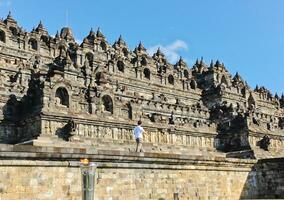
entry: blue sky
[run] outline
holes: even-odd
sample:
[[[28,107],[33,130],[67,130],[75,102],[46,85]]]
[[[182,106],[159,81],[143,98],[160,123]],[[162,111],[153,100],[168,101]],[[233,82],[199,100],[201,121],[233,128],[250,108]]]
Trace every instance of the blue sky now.
[[[160,45],[172,63],[181,55],[191,66],[197,58],[203,57],[208,64],[211,59],[222,61],[233,75],[238,71],[253,89],[256,84],[263,85],[272,91],[280,94],[284,92],[284,0],[182,0],[97,0],[0,0],[0,16],[5,18],[10,9],[13,16],[23,28],[29,31],[41,20],[52,36],[64,26],[70,26],[77,40],[81,41],[88,33],[91,27],[95,28],[100,27],[110,43],[114,42],[121,34],[131,50],[141,41],[152,52]]]

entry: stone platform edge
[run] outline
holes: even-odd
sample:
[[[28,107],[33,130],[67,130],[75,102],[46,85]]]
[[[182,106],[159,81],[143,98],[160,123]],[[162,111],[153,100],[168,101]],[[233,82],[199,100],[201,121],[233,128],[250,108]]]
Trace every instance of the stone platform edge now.
[[[258,162],[254,159],[247,159],[229,158],[213,156],[204,156],[188,155],[168,153],[150,153],[145,152],[141,153],[116,150],[98,150],[94,148],[76,148],[54,147],[48,147],[25,145],[12,145],[0,144],[0,166],[54,166],[77,167],[80,165],[79,160],[83,158],[87,158],[92,162],[96,163],[98,168],[148,168],[152,169],[199,170],[212,170],[247,171],[251,171],[251,168]]]

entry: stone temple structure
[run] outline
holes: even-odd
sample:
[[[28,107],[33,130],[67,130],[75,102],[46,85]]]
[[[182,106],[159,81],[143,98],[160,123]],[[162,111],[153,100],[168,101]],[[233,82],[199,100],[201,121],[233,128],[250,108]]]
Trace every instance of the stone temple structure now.
[[[265,185],[267,176],[263,175],[264,171],[255,170],[253,182],[248,177],[251,169],[264,169],[267,165],[266,158],[272,159],[269,163],[275,167],[282,160],[276,162],[273,158],[284,156],[284,96],[273,95],[264,87],[251,88],[238,73],[232,77],[222,62],[218,61],[207,64],[202,60],[197,60],[193,67],[188,67],[182,58],[175,64],[170,64],[159,49],[153,56],[149,55],[141,42],[133,51],[129,49],[121,35],[114,44],[109,44],[100,29],[96,31],[91,30],[81,44],[76,43],[71,29],[67,27],[63,28],[54,37],[50,36],[41,22],[29,33],[21,28],[9,13],[6,19],[0,21],[0,131],[1,155],[0,172],[6,172],[12,169],[21,171],[10,160],[21,160],[22,164],[15,164],[35,173],[57,166],[54,162],[70,162],[60,167],[75,176],[78,166],[69,171],[71,160],[88,155],[93,161],[112,163],[112,170],[126,168],[139,170],[140,180],[147,182],[147,178],[140,177],[148,173],[147,169],[154,169],[159,159],[168,159],[166,168],[159,166],[158,174],[177,167],[167,174],[181,170],[178,175],[174,174],[172,181],[201,176],[209,178],[194,186],[188,185],[175,193],[176,185],[194,184],[194,180],[176,183],[163,192],[164,185],[152,192],[145,191],[137,197],[135,191],[127,193],[130,199],[235,199],[241,197],[255,197],[263,195],[283,198],[283,185],[275,172],[269,168],[271,176],[269,187]],[[236,168],[233,180],[245,179],[236,186],[232,180],[232,191],[209,191],[220,183],[207,187],[207,193],[203,191],[203,184],[208,184],[210,177],[215,177],[219,182],[228,183],[220,177],[232,176],[227,174],[217,174],[225,168]],[[132,131],[138,119],[143,120],[143,126],[147,131],[143,143],[145,153],[138,154],[134,152],[135,144]],[[111,167],[101,165],[102,175],[97,179],[102,181],[103,186],[98,182],[98,195],[102,198],[124,199],[120,194],[111,191],[115,188],[103,190],[112,184],[104,182],[104,174],[116,172],[103,171]],[[0,199],[30,199],[25,191],[15,198],[10,197],[8,186],[0,182]],[[79,199],[79,193],[74,194],[68,185],[72,197],[54,196],[38,197],[38,199]],[[186,166],[203,169],[197,174],[183,174]],[[224,167],[211,174],[212,168],[206,176],[203,166],[219,166]],[[132,162],[132,166],[126,165],[122,160]],[[239,175],[239,171],[245,171],[246,175]],[[38,160],[37,164],[32,163],[28,160]],[[57,194],[66,193],[66,188]],[[126,178],[122,175],[115,180]],[[163,160],[159,165],[166,165]],[[100,151],[105,152],[101,158]],[[121,188],[117,191],[127,191]],[[167,191],[171,191],[170,197]],[[262,174],[260,179],[258,173]]]

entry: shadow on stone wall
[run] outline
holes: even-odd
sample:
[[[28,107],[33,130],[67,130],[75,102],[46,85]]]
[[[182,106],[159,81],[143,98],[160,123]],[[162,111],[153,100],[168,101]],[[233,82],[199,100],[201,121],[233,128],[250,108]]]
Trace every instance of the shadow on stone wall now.
[[[248,139],[248,126],[247,121],[248,113],[238,113],[237,115],[234,113],[238,112],[238,108],[234,108],[232,104],[228,104],[226,101],[221,104],[217,104],[212,107],[210,111],[210,120],[217,124],[217,131],[218,133],[217,138],[219,142],[217,149],[226,152],[230,152],[247,150],[251,150],[251,148]]]
[[[284,158],[275,158],[271,159],[267,159],[259,160],[248,174],[247,179],[245,183],[241,194],[240,199],[284,199]]]
[[[42,100],[43,93],[42,89],[43,85],[39,79],[34,76],[29,82],[29,86],[27,92],[23,97],[19,99],[15,94],[11,94],[2,109],[3,116],[3,120],[1,120],[0,125],[0,143],[15,144],[19,142],[30,133],[29,132],[35,129],[30,127],[34,126],[35,119],[41,112],[43,104],[43,98]]]
[[[58,128],[56,131],[55,135],[56,135],[60,138],[66,141],[70,141],[71,137],[75,135],[74,131],[76,130],[76,124],[73,119],[71,119],[67,122],[68,123],[61,128]]]
[[[0,143],[1,143],[15,144],[18,139],[19,136],[18,129],[15,127],[18,126],[17,122],[20,117],[20,115],[17,111],[21,110],[21,103],[17,100],[16,96],[12,94],[13,95],[10,95],[5,105],[3,106],[2,111],[3,115],[3,119],[0,123],[1,134],[0,135]]]

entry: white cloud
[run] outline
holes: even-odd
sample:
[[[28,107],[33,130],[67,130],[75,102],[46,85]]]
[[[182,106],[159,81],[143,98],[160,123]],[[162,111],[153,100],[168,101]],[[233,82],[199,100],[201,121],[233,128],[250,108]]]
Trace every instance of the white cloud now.
[[[149,48],[148,47],[148,52],[151,56],[152,55],[156,52],[159,47],[161,50],[165,55],[169,61],[170,63],[174,63],[178,61],[179,57],[180,57],[178,53],[180,51],[186,51],[188,50],[188,46],[186,42],[181,40],[177,40],[172,43],[168,45],[165,46],[160,44],[153,46]]]
[[[81,39],[75,38],[76,43],[80,44],[78,45],[82,44],[83,41]]]

